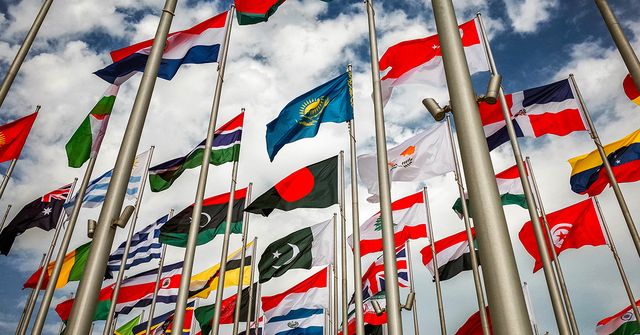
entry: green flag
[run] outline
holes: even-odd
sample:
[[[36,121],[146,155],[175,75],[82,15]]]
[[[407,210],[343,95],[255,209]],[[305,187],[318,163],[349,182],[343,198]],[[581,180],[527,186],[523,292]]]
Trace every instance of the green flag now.
[[[133,332],[133,328],[140,323],[141,317],[141,315],[138,315],[138,316],[132,319],[123,325],[115,331],[115,335],[134,335]]]

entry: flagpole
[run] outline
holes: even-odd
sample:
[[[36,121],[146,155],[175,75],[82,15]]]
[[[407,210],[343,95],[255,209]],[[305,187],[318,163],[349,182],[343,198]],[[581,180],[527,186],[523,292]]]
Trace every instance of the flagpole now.
[[[258,335],[258,331],[260,327],[259,318],[260,320],[261,306],[261,285],[259,282],[257,286],[256,301],[256,312],[254,316],[254,323],[256,326],[256,335]]]
[[[120,266],[113,290],[109,310],[103,331],[103,335],[109,335],[113,334],[113,330],[112,321],[115,316],[115,311],[120,290],[125,271],[133,235],[134,235],[142,199],[146,185],[147,177],[155,146],[151,146],[149,152],[144,172],[141,179],[140,188],[136,202],[131,224],[129,226],[129,230],[122,257]]]
[[[252,312],[251,314],[252,309],[253,311],[253,315],[257,314],[254,304],[253,297],[253,284],[255,272],[256,258],[256,253],[258,237],[254,237],[252,253],[250,272],[250,280],[249,295],[248,306],[249,306],[246,318],[245,331],[248,332],[250,328]],[[239,320],[239,312],[238,315],[234,320]],[[247,215],[247,221],[249,212],[245,212],[245,215]],[[235,301],[239,302],[239,298]],[[233,334],[237,334],[235,331]]]
[[[473,276],[477,301],[482,328],[483,335],[490,335],[491,331],[489,327],[487,314],[485,309],[484,290],[479,271],[479,265],[473,235],[471,231],[471,227],[467,203],[465,198],[465,194],[458,158],[457,148],[454,140],[451,122],[449,113],[446,118],[448,133],[450,139],[454,162],[455,170],[454,168],[456,182],[461,200],[462,211],[469,248],[471,259]]]
[[[344,185],[345,181],[344,164],[344,151],[341,150],[339,154],[339,173],[340,171],[339,188],[340,196],[339,201],[339,205],[341,220],[341,225],[340,246],[341,250],[340,254],[341,258],[341,304],[342,330],[343,334],[347,335],[347,324],[346,319],[348,307],[347,277],[347,271],[346,240],[346,226],[345,203],[345,190]]]
[[[428,194],[427,187],[423,187],[423,199],[425,206],[427,219],[426,223],[428,231],[430,243],[430,247],[432,255],[434,280],[436,289],[438,309],[441,335],[447,335],[446,327],[444,310],[441,287],[438,268],[437,257],[435,246],[435,240],[432,227],[431,216]]]
[[[637,322],[640,326],[640,312],[638,306],[636,305],[635,298],[630,285],[626,274],[610,232],[603,213],[598,199],[595,195],[592,199],[594,200],[599,216],[602,226],[604,229],[607,239],[608,245],[611,251],[622,280],[625,290],[630,302],[634,314]]]
[[[156,302],[161,278],[163,270],[164,262],[166,253],[167,245],[163,243],[159,264],[158,271],[155,284],[154,291],[149,313],[149,318],[147,322],[147,326],[145,334],[150,334],[150,332],[154,315]],[[169,212],[168,216],[167,221],[172,218],[174,211],[173,207]]]
[[[4,214],[2,221],[0,225],[0,233],[4,227],[9,213],[12,206],[13,205],[9,204]]]
[[[553,259],[553,263],[557,277],[561,290],[563,300],[569,319],[573,333],[577,335],[579,334],[579,330],[570,298],[566,284],[561,264],[554,246],[550,247],[551,253]],[[525,157],[526,163],[526,167],[529,172],[537,205],[541,215],[548,241],[550,246],[554,244],[546,214],[533,169],[531,162],[529,157]]]
[[[413,270],[412,258],[410,245],[410,241],[408,239],[406,242],[406,250],[407,254],[408,266],[410,286],[410,291],[415,294],[415,288]],[[419,335],[419,325],[418,321],[417,302],[414,302],[412,309],[414,329],[414,335]]]
[[[523,282],[523,290],[525,298],[525,302],[530,315],[531,325],[535,335],[539,335],[539,332],[534,312],[533,313],[533,308],[528,288],[528,286],[527,282]]]
[[[19,320],[16,332],[17,335],[26,333],[26,328],[28,328],[29,320],[25,320],[30,313],[32,312],[33,308],[29,309],[29,305],[35,305],[35,301],[40,290],[32,289],[27,299],[27,303],[23,309],[20,320]],[[39,267],[39,269],[42,269],[39,279],[44,277],[43,275],[45,270],[46,258],[47,253],[43,253]]]
[[[337,250],[338,241],[337,224],[337,215],[338,214],[334,213],[332,218],[333,222],[334,254],[332,267],[333,277],[333,300],[332,307],[333,305],[331,316],[332,317],[334,334],[338,334],[339,329],[337,313],[338,315],[338,276],[336,268],[338,251]]]
[[[237,334],[239,322],[241,304],[244,276],[244,272],[246,252],[246,242],[249,224],[249,212],[244,212],[243,225],[243,230],[241,240],[242,244],[239,277],[237,288],[236,302],[234,311],[233,328],[232,334]],[[252,183],[249,183],[245,200],[245,209],[250,204],[251,200]],[[252,291],[253,272],[250,275],[250,286],[249,290]],[[253,265],[255,262],[255,257],[252,257],[251,262],[251,269],[253,269]],[[253,248],[255,251],[255,244]],[[242,110],[244,113],[244,108]]]
[[[572,73],[569,76],[574,89],[580,103],[581,108],[587,122],[589,128],[589,132],[603,162],[607,176],[625,220],[636,250],[640,257],[640,236],[631,215],[625,199],[614,173],[608,160],[607,155],[601,142],[588,110]]]

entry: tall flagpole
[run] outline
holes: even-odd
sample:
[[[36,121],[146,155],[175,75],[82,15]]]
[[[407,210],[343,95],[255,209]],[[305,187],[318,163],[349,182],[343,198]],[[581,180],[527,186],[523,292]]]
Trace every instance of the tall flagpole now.
[[[345,179],[344,166],[344,152],[340,150],[339,157],[339,169],[340,175],[339,184],[340,204],[341,228],[340,243],[341,253],[340,251],[341,259],[341,308],[342,328],[342,332],[346,335],[348,326],[347,323],[348,303],[347,280],[347,267],[346,260],[347,262],[346,249],[346,226],[345,203],[345,192],[344,183]]]
[[[537,323],[534,312],[528,288],[528,286],[527,282],[524,282],[522,288],[523,286],[523,290],[525,298],[525,302],[530,315],[531,325],[535,335],[539,334]]]
[[[411,250],[410,246],[410,242],[408,239],[406,243],[406,247],[408,266],[410,286],[410,291],[415,294],[415,289],[413,269]],[[414,329],[414,335],[419,335],[419,327],[417,307],[417,302],[414,302],[412,309]]]
[[[29,320],[24,320],[28,317],[26,316],[31,314],[33,309],[29,310],[29,305],[35,305],[35,302],[40,292],[34,288],[31,291],[27,299],[27,302],[24,308],[17,326],[16,335],[25,334],[26,332],[26,328],[28,328]],[[45,266],[46,264],[46,253],[43,253],[39,267],[39,269],[42,269],[40,278],[44,278],[43,274],[46,270]]]
[[[640,256],[640,236],[631,215],[625,199],[623,195],[609,161],[607,155],[601,142],[588,110],[577,85],[573,74],[570,74],[570,79],[581,106],[582,111],[588,124],[590,135],[598,151],[602,161],[611,186],[615,195],[634,244],[634,245],[639,256]]]
[[[254,323],[256,326],[256,335],[258,335],[258,331],[260,327],[260,323],[259,323],[261,311],[261,294],[262,296],[261,289],[261,285],[259,282],[257,286],[256,301],[256,312],[254,316]]]
[[[382,223],[383,255],[385,283],[386,287],[385,294],[387,310],[388,329],[389,335],[402,335],[402,318],[400,308],[400,296],[398,283],[393,222],[391,206],[391,200],[385,127],[378,56],[377,40],[375,26],[375,17],[373,5],[373,0],[365,0],[368,22],[370,57],[373,92],[374,114],[375,123],[377,167],[380,202],[380,216]]]
[[[235,6],[232,5],[227,14],[227,18],[225,36],[218,66],[218,73],[205,145],[203,153],[203,161],[200,172],[192,215],[192,221],[189,230],[188,239],[185,248],[184,264],[176,306],[176,310],[172,330],[174,334],[178,334],[184,321],[184,316],[187,302],[190,280],[192,273],[197,239],[202,213],[202,205],[205,192],[209,166],[209,163],[217,119],[221,93],[224,80],[224,76]],[[225,257],[221,262],[221,267],[227,262]]]
[[[151,146],[149,150],[144,172],[141,180],[139,193],[136,202],[131,224],[129,226],[129,230],[123,253],[119,270],[116,279],[111,297],[111,301],[105,324],[103,331],[103,335],[109,335],[113,334],[115,323],[110,322],[115,318],[115,311],[120,290],[125,271],[132,240],[134,233],[145,188],[149,169],[155,147],[156,146]]]
[[[454,140],[451,123],[450,116],[448,113],[446,119],[448,130],[448,135],[450,139],[454,162],[455,170],[455,177],[461,201],[463,216],[467,238],[469,245],[476,296],[482,328],[483,335],[490,335],[491,331],[489,326],[488,319],[485,307],[484,290],[478,267],[479,266],[473,235],[471,231],[471,227],[467,203],[465,197],[465,193],[460,169],[456,144]]]
[[[526,176],[526,171],[510,113],[507,107],[507,102],[502,87],[499,87],[498,94],[502,112],[506,123],[507,132],[509,137],[526,200],[530,218],[533,226],[534,234],[539,251],[546,282],[550,297],[559,334],[564,335],[572,334],[568,319],[563,304],[561,292],[555,279],[555,274],[552,267],[547,247],[545,235],[539,220],[538,214],[530,183]],[[498,73],[483,22],[482,17],[478,12],[477,17],[480,27],[482,39],[492,75],[498,75]],[[521,290],[519,284],[517,289]]]
[[[245,331],[247,335],[249,334],[251,322],[252,314],[251,312],[253,311],[253,315],[258,314],[254,304],[257,304],[257,300],[256,302],[253,301],[254,285],[253,286],[256,264],[257,264],[256,259],[256,253],[258,237],[254,237],[253,244],[251,263],[250,274],[250,281],[248,306],[249,306],[247,313],[245,327]],[[245,214],[249,215],[249,212],[245,212]],[[239,319],[239,316],[234,319],[235,320]],[[235,300],[239,302],[239,299]],[[238,334],[234,332],[233,334]]]
[[[564,305],[565,305],[571,326],[572,332],[577,335],[579,334],[579,330],[565,280],[561,264],[554,246],[550,248],[554,262],[553,263],[557,277],[561,290]],[[546,215],[546,214],[533,169],[531,162],[529,157],[526,157],[526,168],[528,169],[532,183],[537,205],[541,215],[548,241],[550,246],[554,244]]]
[[[5,212],[1,223],[0,224],[0,232],[1,232],[5,225],[7,218],[12,206],[13,205],[9,204]]]
[[[611,235],[607,224],[600,205],[598,198],[595,196],[592,198],[595,203],[599,216],[602,226],[604,229],[607,239],[607,241],[620,274],[625,290],[630,302],[634,314],[637,322],[640,326],[640,312],[630,285],[621,261],[614,242]]]
[[[439,315],[440,329],[442,335],[447,335],[446,327],[444,310],[441,287],[438,269],[437,256],[435,248],[435,240],[432,227],[431,216],[427,187],[423,187],[423,199],[425,206],[427,219],[426,223],[429,235],[431,254],[432,252],[433,271],[435,283],[437,299],[438,311]]]
[[[339,327],[338,320],[338,302],[339,298],[338,289],[338,275],[336,267],[337,262],[338,248],[337,217],[337,213],[334,213],[332,218],[333,222],[334,253],[332,270],[333,274],[333,300],[331,316],[333,324],[334,334],[338,334]]]
[[[145,334],[149,334],[152,326],[152,322],[154,317],[155,307],[157,298],[157,294],[159,289],[161,277],[162,276],[167,246],[166,244],[163,244],[161,254],[154,290],[153,296],[150,308],[149,314],[149,318],[147,322],[147,326]],[[172,208],[169,212],[168,216],[167,221],[173,217],[174,209]]]
[[[246,245],[249,223],[249,213],[244,211],[243,226],[243,230],[241,240],[242,244],[239,277],[237,288],[236,302],[234,311],[233,328],[232,334],[237,334],[239,322],[243,286],[246,251]],[[245,208],[249,205],[251,201],[252,183],[249,183],[245,200]],[[250,290],[252,290],[253,272],[250,275]],[[251,267],[252,269],[255,262],[255,257],[251,257]],[[242,108],[242,112],[244,112],[244,108]],[[252,248],[255,249],[255,244]]]

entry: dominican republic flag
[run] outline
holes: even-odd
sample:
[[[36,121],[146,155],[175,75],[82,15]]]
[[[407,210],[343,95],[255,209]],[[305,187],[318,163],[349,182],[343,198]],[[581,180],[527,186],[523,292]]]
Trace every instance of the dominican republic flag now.
[[[424,205],[424,199],[421,191],[398,200],[392,203],[392,211],[395,242],[396,248],[404,245],[407,240],[427,237],[426,222],[426,209]],[[379,212],[370,218],[360,227],[361,235],[360,247],[362,256],[371,253],[382,251],[382,243],[381,218]],[[353,249],[353,236],[348,236],[348,242]]]
[[[298,334],[313,335],[322,335],[324,324],[324,309],[329,309],[328,271],[326,267],[289,289],[277,295],[262,297],[262,309],[267,320],[265,327],[265,333],[275,335],[294,335]]]
[[[227,20],[227,11],[222,13],[186,30],[175,32],[168,35],[161,62],[158,72],[158,77],[170,81],[175,75],[182,64],[199,64],[217,62],[222,43],[225,35],[225,24]],[[150,39],[118,50],[112,51],[111,56],[113,63],[93,74],[112,84],[120,85],[137,72],[143,72],[154,40]]]
[[[385,290],[384,265],[383,255],[382,255],[376,259],[376,260],[368,269],[363,276],[362,280],[363,292],[363,299],[368,299],[376,295]],[[409,278],[408,259],[405,245],[402,246],[396,249],[396,264],[398,272],[398,279],[399,287],[409,287],[410,285]]]
[[[446,280],[452,278],[461,272],[472,269],[471,260],[471,256],[466,231],[463,231],[435,242],[435,246],[437,267],[440,280]],[[434,264],[430,244],[421,250],[423,263],[434,276]],[[475,236],[475,231],[472,227],[472,236]]]
[[[607,335],[611,334],[620,335],[632,335],[640,333],[640,325],[637,321],[631,305],[625,308],[625,309],[614,315],[599,321],[596,326],[596,335]],[[636,305],[640,308],[640,300],[636,301]]]
[[[531,137],[535,138],[548,134],[564,136],[576,131],[587,131],[587,124],[583,118],[575,92],[568,78],[560,81],[514,93],[505,96],[517,137]],[[483,102],[479,103],[479,110],[489,148],[491,151],[509,140],[500,102],[493,105]]]

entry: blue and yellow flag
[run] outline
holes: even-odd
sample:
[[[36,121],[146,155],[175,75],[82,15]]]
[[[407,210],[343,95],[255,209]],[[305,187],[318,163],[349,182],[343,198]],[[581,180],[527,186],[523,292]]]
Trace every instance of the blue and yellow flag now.
[[[347,72],[326,83],[296,98],[283,108],[278,117],[267,125],[266,140],[269,157],[271,161],[283,146],[304,138],[314,137],[317,133],[321,123],[328,122],[338,123],[345,122],[353,119],[351,73]]]

